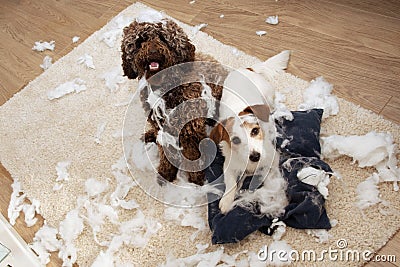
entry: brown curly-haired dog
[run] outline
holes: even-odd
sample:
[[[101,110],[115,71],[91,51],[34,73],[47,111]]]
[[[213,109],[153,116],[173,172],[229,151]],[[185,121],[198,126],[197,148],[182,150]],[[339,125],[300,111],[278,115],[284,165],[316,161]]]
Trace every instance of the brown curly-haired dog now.
[[[216,64],[190,64],[178,65],[182,63],[197,61],[216,61],[207,55],[195,54],[195,48],[183,30],[174,21],[164,18],[161,22],[152,23],[135,21],[125,28],[121,47],[122,53],[122,66],[125,74],[129,79],[145,78],[148,84],[140,93],[143,108],[149,113],[148,119],[149,127],[144,136],[144,142],[157,142],[159,149],[160,162],[157,172],[168,181],[173,181],[176,177],[179,168],[185,170],[188,174],[189,181],[199,185],[204,184],[204,172],[193,167],[187,162],[179,166],[170,161],[176,156],[178,162],[182,162],[179,158],[180,152],[187,159],[191,161],[199,161],[201,154],[199,147],[200,141],[207,137],[206,128],[209,107],[202,97],[204,86],[209,86],[213,97],[217,100],[221,100],[222,90],[222,83],[227,73],[224,68]],[[154,114],[166,111],[152,110],[149,101],[149,92],[157,92],[164,101],[166,110],[174,111],[173,116],[155,118]],[[173,136],[179,136],[178,144],[180,148],[160,144],[159,139],[161,130]],[[198,79],[200,74],[209,83],[205,84]],[[173,71],[168,71],[170,67],[174,66]],[[178,125],[184,121],[184,125]]]

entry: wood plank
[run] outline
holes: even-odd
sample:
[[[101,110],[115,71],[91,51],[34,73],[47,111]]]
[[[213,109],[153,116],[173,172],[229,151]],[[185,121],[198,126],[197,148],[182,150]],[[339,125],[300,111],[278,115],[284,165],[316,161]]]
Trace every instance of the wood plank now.
[[[396,94],[398,95],[393,96],[388,103],[383,109],[380,114],[385,117],[395,122],[400,123],[400,94]]]
[[[281,15],[288,7],[286,7],[288,0],[266,0],[262,1],[258,0],[249,0],[245,1],[239,0],[224,0],[220,1],[226,5],[242,9],[243,10],[265,16],[264,20],[269,16]]]
[[[9,36],[3,36],[2,41],[2,45],[3,49],[0,50],[0,74],[2,86],[5,88],[4,95],[6,94],[10,97],[20,90],[24,86],[35,77],[40,74],[42,70],[39,65],[43,62],[43,56],[38,53],[33,52],[31,49],[27,49],[22,43],[13,41]],[[6,99],[1,99],[0,104],[4,103]]]
[[[400,82],[397,77],[400,72],[400,67],[395,58],[393,62],[379,52],[366,48],[369,53],[363,52],[356,53],[357,47],[347,41],[338,39],[306,29],[289,24],[283,24],[275,27],[265,25],[264,16],[232,7],[224,7],[225,17],[221,21],[216,15],[222,11],[214,7],[209,7],[194,18],[193,23],[207,22],[209,25],[203,30],[224,43],[237,47],[245,52],[261,59],[265,59],[274,54],[286,49],[292,50],[293,54],[289,66],[290,72],[306,80],[310,80],[322,75],[335,85],[335,90],[347,99],[375,112],[379,113],[389,100],[392,92],[399,90]],[[255,34],[255,30],[267,30],[267,35],[259,37]],[[380,94],[375,94],[379,90]]]
[[[266,17],[272,15],[279,15],[281,23],[290,23],[297,26],[360,44],[370,48],[379,50],[383,52],[395,55],[400,57],[400,46],[396,44],[400,38],[400,21],[395,17],[388,17],[366,11],[354,5],[349,5],[345,6],[336,3],[336,1],[309,1],[281,0],[275,3],[271,1],[262,2],[254,0],[245,2],[238,0],[225,1],[231,5]],[[391,3],[394,9],[400,10],[400,1],[396,3]],[[364,1],[354,1],[358,3]],[[377,5],[382,9],[382,5]]]
[[[185,23],[189,23],[198,13],[202,11],[204,7],[209,5],[210,2],[214,4],[214,1],[203,1],[199,0],[192,4],[190,4],[190,0],[183,0],[167,1],[163,1],[143,0],[142,3],[157,10],[166,11],[168,15],[173,17]]]
[[[378,14],[389,17],[400,19],[400,1],[396,0],[388,0],[380,1],[378,4],[376,0],[364,0],[360,1],[348,0],[336,0],[332,1],[328,0],[325,2],[333,2],[342,5],[344,9],[350,7],[359,9],[368,12],[372,14]]]
[[[397,44],[400,39],[400,20],[374,14],[350,7],[346,8],[333,2],[326,3],[319,1],[302,1],[288,0],[286,7],[290,7],[282,15],[282,19],[286,19],[288,23],[341,39],[360,44],[366,47],[381,51],[391,55],[400,56],[400,46]]]

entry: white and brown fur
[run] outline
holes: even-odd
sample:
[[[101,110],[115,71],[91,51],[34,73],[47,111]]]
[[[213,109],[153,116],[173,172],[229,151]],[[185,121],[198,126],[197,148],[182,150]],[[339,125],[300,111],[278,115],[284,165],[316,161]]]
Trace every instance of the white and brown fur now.
[[[279,154],[274,145],[275,133],[274,123],[270,118],[270,113],[273,109],[275,90],[272,84],[267,81],[275,72],[286,68],[289,57],[289,51],[285,51],[262,63],[254,65],[250,68],[243,68],[230,72],[225,81],[220,106],[220,122],[211,130],[210,137],[219,146],[225,158],[224,165],[224,173],[225,191],[219,203],[220,211],[225,214],[236,204],[246,206],[251,202],[257,201],[260,205],[260,212],[274,216],[278,216],[287,204],[286,189],[286,183],[279,171]],[[263,184],[259,189],[251,193],[245,193],[243,197],[235,202],[236,194],[246,176],[258,176],[263,179],[256,186]]]

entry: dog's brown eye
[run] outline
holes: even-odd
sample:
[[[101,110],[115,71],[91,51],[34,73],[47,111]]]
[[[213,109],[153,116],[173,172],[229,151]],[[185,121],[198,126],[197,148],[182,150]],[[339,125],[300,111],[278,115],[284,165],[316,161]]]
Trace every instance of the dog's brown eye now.
[[[255,127],[257,128],[253,128],[251,131],[251,136],[255,136],[259,134],[259,128]]]
[[[231,141],[232,141],[233,144],[240,144],[241,142],[240,138],[238,137],[233,137]]]

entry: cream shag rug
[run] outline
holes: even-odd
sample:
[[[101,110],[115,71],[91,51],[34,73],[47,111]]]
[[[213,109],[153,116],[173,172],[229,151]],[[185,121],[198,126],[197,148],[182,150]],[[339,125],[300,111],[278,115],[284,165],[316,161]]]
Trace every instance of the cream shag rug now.
[[[132,186],[125,174],[121,134],[127,103],[136,89],[138,83],[121,77],[120,43],[122,27],[134,19],[145,6],[139,3],[129,7],[33,81],[0,108],[0,160],[15,179],[19,180],[29,199],[40,201],[40,211],[49,226],[59,229],[68,212],[79,207],[78,215],[83,221],[83,231],[76,233],[77,238],[64,243],[71,243],[77,247],[77,261],[80,266],[90,266],[96,259],[106,265],[111,255],[115,256],[118,267],[125,263],[141,266],[155,266],[177,258],[215,251],[232,255],[243,252],[235,259],[243,264],[250,258],[253,264],[257,262],[256,255],[261,248],[273,241],[270,237],[257,232],[252,234],[241,243],[222,246],[210,244],[211,234],[206,223],[207,208],[203,206],[197,209],[171,212],[182,216],[176,220],[166,219],[165,211],[168,207],[150,197],[138,186]],[[379,183],[381,198],[390,203],[388,208],[378,204],[361,211],[356,206],[356,186],[374,172],[374,168],[360,168],[348,157],[341,157],[333,161],[328,161],[333,170],[341,175],[342,180],[331,178],[326,209],[331,220],[337,220],[337,225],[329,231],[330,239],[322,244],[303,230],[288,229],[282,239],[296,251],[313,250],[319,253],[323,250],[338,249],[337,241],[343,239],[348,243],[346,249],[362,251],[368,250],[376,251],[386,243],[399,227],[399,194],[393,190],[393,183]],[[322,124],[322,135],[363,135],[371,131],[391,133],[395,143],[400,144],[400,127],[352,103],[339,99],[340,111],[338,115],[327,118]],[[211,55],[221,63],[234,68],[252,65],[260,60],[221,43],[201,31],[197,32],[193,27],[178,22],[190,36],[198,51]],[[287,73],[283,73],[276,77],[277,89],[286,95],[286,105],[291,110],[296,110],[309,83]],[[86,90],[69,94],[57,99],[49,100],[48,93],[59,85],[78,78],[85,82]],[[66,168],[70,179],[56,182],[57,177],[56,164],[65,161],[71,162]],[[331,261],[326,256],[324,262],[315,262],[322,266],[361,265],[364,261]],[[95,70],[77,62],[86,54],[92,56]],[[196,223],[187,222],[190,226],[184,226],[183,216],[190,213],[203,219]],[[121,184],[130,190],[123,203],[110,202],[113,196],[125,196]],[[139,125],[135,132],[125,133],[135,139],[143,132]],[[113,205],[106,217],[99,210]],[[113,249],[107,250],[110,239],[119,236],[120,240],[114,238]],[[134,174],[153,177],[153,172],[138,172]],[[91,181],[85,191],[85,182],[91,178],[97,179]],[[143,121],[141,111],[138,107],[138,120]],[[208,248],[201,249],[197,244],[209,244]],[[315,263],[300,261],[299,266]],[[79,229],[72,219],[72,228]],[[62,189],[53,189],[56,184]],[[265,55],[264,60],[273,55]],[[97,233],[95,242],[93,231]],[[62,225],[67,225],[68,219]]]

